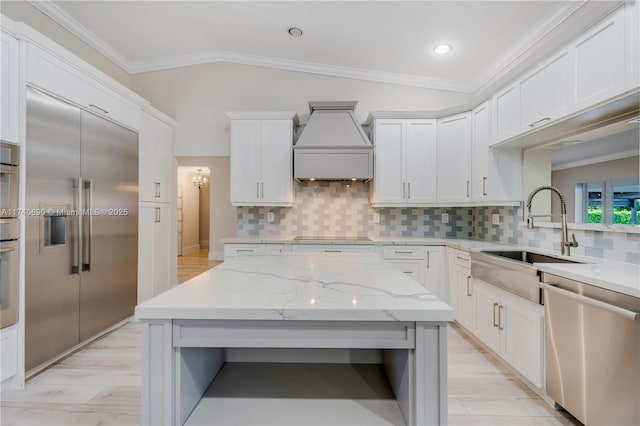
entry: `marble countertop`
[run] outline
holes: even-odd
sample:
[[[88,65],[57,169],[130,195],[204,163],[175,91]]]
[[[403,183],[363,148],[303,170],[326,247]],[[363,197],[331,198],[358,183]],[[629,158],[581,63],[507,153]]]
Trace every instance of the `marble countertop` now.
[[[453,309],[375,253],[308,254],[283,254],[236,257],[136,307],[135,314],[138,319],[216,319],[239,320],[298,320],[351,321],[431,321],[444,322],[453,320]]]
[[[625,263],[590,257],[580,256],[571,256],[571,258],[585,263],[571,264],[549,263],[535,263],[539,270],[607,289],[640,298],[640,265]],[[467,251],[478,251],[494,249],[520,249],[559,256],[557,253],[546,250],[501,244],[484,241],[449,238],[430,238],[390,237],[374,238],[370,241],[346,241],[342,240],[328,241],[310,240],[302,241],[293,241],[292,237],[275,238],[265,237],[255,238],[246,237],[242,238],[230,238],[222,241],[226,243],[279,243],[314,244],[356,244],[445,246]]]

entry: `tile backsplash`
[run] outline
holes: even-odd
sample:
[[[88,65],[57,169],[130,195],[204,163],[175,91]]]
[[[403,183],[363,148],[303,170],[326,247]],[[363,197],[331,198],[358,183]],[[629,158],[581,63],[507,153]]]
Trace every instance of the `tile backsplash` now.
[[[372,208],[369,203],[370,184],[361,182],[295,182],[295,206],[290,208],[262,207],[241,207],[237,209],[238,236],[284,237],[305,236],[357,236],[384,237],[434,237],[467,238],[560,251],[561,229],[537,227],[531,230],[522,224],[522,209],[518,207],[466,207],[444,208]],[[569,230],[574,233],[580,245],[571,252],[576,254],[640,264],[640,234],[599,231]],[[501,219],[500,225],[491,225],[492,214],[499,214]],[[274,212],[274,223],[267,223],[267,212]],[[449,223],[441,222],[442,213],[449,213]],[[374,223],[374,214],[380,215],[380,223]]]

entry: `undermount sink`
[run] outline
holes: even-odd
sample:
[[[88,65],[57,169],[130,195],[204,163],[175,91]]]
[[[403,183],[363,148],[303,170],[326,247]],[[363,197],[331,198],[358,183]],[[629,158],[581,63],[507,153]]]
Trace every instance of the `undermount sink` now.
[[[578,264],[583,262],[571,259],[557,257],[555,256],[520,250],[502,250],[498,251],[484,250],[481,252],[491,255],[505,258],[530,264],[537,263],[571,263]]]

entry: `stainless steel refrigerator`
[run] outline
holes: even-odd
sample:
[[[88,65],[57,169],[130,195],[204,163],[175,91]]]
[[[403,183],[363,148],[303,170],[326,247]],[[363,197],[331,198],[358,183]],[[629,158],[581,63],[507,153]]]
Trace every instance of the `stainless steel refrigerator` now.
[[[27,92],[26,196],[26,257],[25,323],[26,327],[26,371],[51,361],[71,348],[133,314],[137,295],[138,157],[138,134],[101,117],[31,88]]]

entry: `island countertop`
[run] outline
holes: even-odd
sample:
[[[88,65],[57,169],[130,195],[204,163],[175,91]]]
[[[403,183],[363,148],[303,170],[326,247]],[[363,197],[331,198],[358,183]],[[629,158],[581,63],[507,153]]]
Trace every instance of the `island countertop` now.
[[[444,322],[453,320],[453,309],[378,255],[372,253],[308,254],[283,254],[240,257],[228,260],[223,264],[147,301],[136,307],[135,315],[140,320],[161,319],[277,320],[344,321],[427,321]]]

